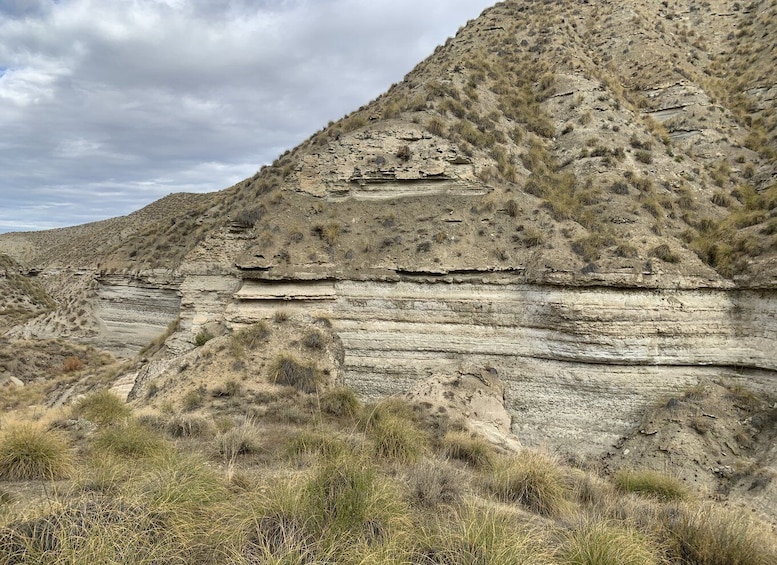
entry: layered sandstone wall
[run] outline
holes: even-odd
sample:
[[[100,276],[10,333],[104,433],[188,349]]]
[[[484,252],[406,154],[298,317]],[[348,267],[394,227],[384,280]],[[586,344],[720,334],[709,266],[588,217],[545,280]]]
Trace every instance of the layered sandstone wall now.
[[[547,443],[559,449],[601,451],[638,423],[638,416],[645,408],[703,379],[741,379],[753,388],[773,387],[777,358],[773,345],[777,336],[777,298],[772,292],[711,289],[689,290],[661,290],[602,288],[568,288],[499,282],[419,282],[321,281],[279,282],[247,280],[236,294],[224,313],[225,324],[236,327],[270,317],[278,310],[328,318],[345,345],[346,382],[368,399],[406,391],[431,375],[452,374],[463,361],[495,368],[507,386],[506,398],[514,419],[513,428],[525,444]]]

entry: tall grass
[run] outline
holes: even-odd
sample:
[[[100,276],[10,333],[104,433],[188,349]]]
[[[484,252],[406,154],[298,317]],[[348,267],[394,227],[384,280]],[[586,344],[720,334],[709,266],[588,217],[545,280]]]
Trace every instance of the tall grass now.
[[[99,425],[108,425],[117,423],[129,417],[131,413],[131,408],[115,394],[107,389],[102,389],[84,397],[74,404],[72,410],[75,416],[88,420]]]
[[[518,522],[508,513],[469,505],[463,508],[455,515],[438,516],[422,529],[418,537],[413,563],[425,564],[470,565],[506,565],[525,564],[538,565],[554,563],[552,547],[536,528]]]
[[[94,440],[94,446],[100,451],[130,459],[145,458],[158,456],[172,449],[173,447],[154,431],[134,420],[130,420],[122,425],[116,425],[102,430]]]
[[[491,466],[495,458],[495,452],[489,443],[484,439],[468,432],[449,432],[443,437],[442,444],[443,453],[450,458],[462,461],[474,467],[478,467],[482,468]]]
[[[629,526],[610,521],[592,519],[571,531],[562,547],[562,562],[569,565],[659,565],[658,550],[647,538]]]
[[[664,501],[675,500],[683,500],[689,497],[688,489],[684,486],[680,480],[662,473],[650,470],[639,470],[621,469],[615,475],[613,480],[616,487],[623,492],[631,492],[650,497],[654,497]]]
[[[717,508],[708,503],[694,505],[686,503],[668,507],[664,513],[664,526],[666,530],[672,558],[677,562],[698,565],[764,565],[777,563],[777,543],[774,536],[764,524],[757,522],[745,514]]]
[[[368,436],[373,440],[374,453],[378,458],[406,464],[416,461],[426,452],[428,446],[429,438],[427,434],[419,429],[414,420],[410,407],[404,402],[398,399],[387,399],[372,407],[365,407],[365,425]]]
[[[12,425],[4,430],[0,436],[0,479],[12,481],[51,480],[67,478],[73,470],[73,460],[70,449],[66,441],[55,432],[45,429],[38,425],[26,423]]]
[[[515,502],[534,512],[544,516],[555,516],[561,514],[568,506],[568,489],[558,462],[552,457],[542,452],[530,450],[525,450],[508,460],[503,460],[492,470],[488,470],[486,480],[490,490],[499,500],[506,502]]]

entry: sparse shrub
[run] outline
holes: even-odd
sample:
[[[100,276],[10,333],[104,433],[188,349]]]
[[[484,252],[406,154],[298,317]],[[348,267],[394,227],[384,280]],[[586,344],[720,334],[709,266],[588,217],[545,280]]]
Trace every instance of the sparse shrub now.
[[[314,226],[312,232],[315,235],[330,246],[334,245],[340,235],[342,228],[341,224],[335,222],[331,222],[326,224],[321,224]]]
[[[412,158],[412,153],[408,145],[403,145],[397,150],[396,157],[403,161],[408,161]]]
[[[214,424],[209,420],[202,416],[189,414],[176,414],[165,424],[165,429],[170,436],[177,438],[202,438],[211,436],[215,430]]]
[[[196,335],[194,341],[195,346],[199,347],[202,346],[215,337],[206,329],[202,328]]]
[[[214,387],[211,394],[215,397],[227,397],[232,398],[241,396],[243,392],[243,387],[241,383],[233,379],[228,379],[223,383]]]
[[[291,316],[289,312],[281,309],[274,312],[273,319],[276,323],[281,323],[289,320]]]
[[[629,195],[629,189],[627,184],[621,181],[616,181],[611,185],[610,189],[614,194],[623,195]]]
[[[74,415],[99,425],[109,425],[124,421],[131,415],[131,408],[115,394],[107,389],[103,389],[94,393],[87,395],[75,403],[72,410]]]
[[[69,447],[63,438],[54,432],[35,425],[25,423],[13,425],[5,429],[0,436],[0,480],[14,481],[51,480],[67,478],[72,470],[72,459]]]
[[[443,437],[442,444],[443,451],[447,457],[462,461],[474,467],[489,467],[492,463],[494,459],[494,452],[492,447],[487,441],[468,432],[460,431],[462,432],[449,432]]]
[[[439,136],[443,136],[445,132],[445,126],[443,121],[438,117],[434,116],[427,122],[426,127],[429,132],[434,135]]]
[[[79,371],[83,369],[85,365],[81,359],[74,356],[70,356],[64,359],[63,366],[63,371],[67,373],[72,372]]]
[[[679,256],[671,251],[671,250],[667,244],[660,244],[651,250],[650,255],[659,259],[665,262],[672,263],[676,263],[680,261]]]
[[[242,329],[233,334],[232,340],[240,345],[249,349],[255,349],[259,344],[267,339],[271,333],[269,325],[264,320]]]
[[[361,408],[361,404],[355,394],[350,388],[344,387],[338,387],[327,391],[320,397],[320,405],[323,412],[334,416],[341,417],[355,418],[358,414]]]
[[[599,259],[601,250],[604,247],[609,243],[605,237],[598,233],[594,233],[582,238],[580,238],[572,242],[572,250],[586,262],[591,262]]]
[[[325,346],[325,340],[324,336],[320,331],[316,330],[312,330],[307,332],[302,341],[303,346],[309,349],[318,350],[322,350]]]
[[[633,492],[644,496],[651,497],[666,501],[671,500],[682,500],[688,498],[689,494],[687,488],[677,479],[655,471],[647,470],[635,470],[621,469],[614,475],[614,482],[617,488],[624,492]]]
[[[520,207],[517,202],[513,199],[509,199],[505,204],[506,211],[509,216],[514,218],[517,217],[520,212]]]
[[[218,435],[215,441],[218,454],[223,457],[226,461],[233,461],[238,455],[248,455],[260,453],[263,451],[261,436],[258,429],[249,421],[244,421],[238,425]]]
[[[530,248],[542,245],[545,240],[543,233],[539,229],[531,228],[524,230],[522,234],[513,236],[513,240],[521,243],[524,247]]]
[[[460,502],[464,496],[463,479],[453,469],[436,461],[426,459],[408,468],[406,482],[408,486],[411,503],[422,508],[433,508],[443,504],[448,505]]]
[[[206,390],[202,387],[198,387],[198,388],[187,391],[182,398],[182,409],[185,411],[192,411],[203,406],[205,397]]]
[[[319,383],[320,377],[319,373],[315,365],[302,362],[291,355],[286,353],[278,355],[270,367],[269,376],[270,381],[275,384],[294,387],[296,389],[306,393],[311,393],[316,392]]]
[[[572,565],[656,565],[660,563],[656,556],[656,551],[648,539],[630,527],[617,524],[613,522],[592,520],[579,526],[570,532],[567,540],[562,549],[563,562]]]
[[[636,258],[639,254],[637,248],[632,245],[627,243],[623,243],[618,245],[615,250],[615,255],[619,257],[628,258]]]
[[[559,515],[567,506],[567,489],[557,461],[549,455],[537,451],[525,450],[519,454],[499,464],[493,471],[489,471],[488,484],[490,491],[499,499],[505,502],[516,502],[536,513],[547,516]]]
[[[251,228],[262,219],[266,212],[266,208],[263,204],[249,209],[245,209],[238,212],[233,221],[237,226],[245,228]]]

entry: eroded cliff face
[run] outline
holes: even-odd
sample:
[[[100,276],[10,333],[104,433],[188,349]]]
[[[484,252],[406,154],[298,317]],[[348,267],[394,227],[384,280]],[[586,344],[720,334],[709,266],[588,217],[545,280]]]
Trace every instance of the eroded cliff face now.
[[[273,317],[280,310],[296,317],[328,320],[345,349],[344,381],[366,399],[407,392],[430,377],[456,374],[463,363],[494,369],[506,385],[505,396],[513,420],[512,429],[525,445],[546,445],[572,453],[603,453],[635,426],[646,409],[706,378],[741,383],[754,390],[773,390],[777,359],[773,345],[777,336],[777,297],[773,291],[714,288],[674,288],[570,287],[530,284],[514,273],[466,273],[441,276],[398,274],[363,280],[324,278],[308,280],[271,280],[265,271],[199,276],[183,286],[182,325],[189,340],[207,324],[233,330]],[[187,297],[190,288],[195,296],[210,295],[210,302]]]
[[[180,305],[179,281],[175,278],[151,279],[136,278],[116,275],[98,277],[93,301],[94,315],[99,322],[102,330],[94,340],[96,344],[119,355],[131,357],[166,331],[169,326],[175,323],[179,315]]]

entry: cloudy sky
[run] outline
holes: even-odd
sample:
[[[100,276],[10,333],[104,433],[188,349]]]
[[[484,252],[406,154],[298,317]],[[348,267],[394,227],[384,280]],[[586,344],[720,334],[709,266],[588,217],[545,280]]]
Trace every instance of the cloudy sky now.
[[[322,127],[379,95],[495,0],[0,0],[0,232],[42,229],[71,225],[126,214],[174,191],[204,192],[222,189],[251,174]]]

